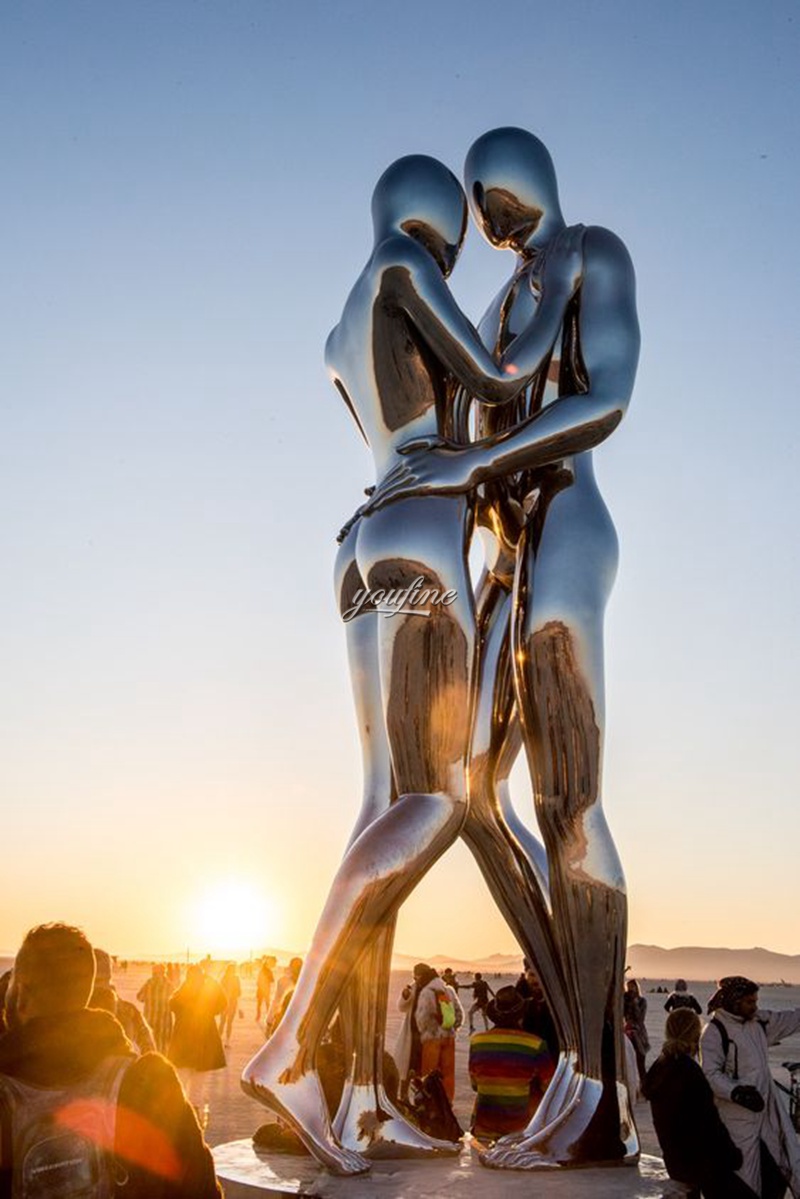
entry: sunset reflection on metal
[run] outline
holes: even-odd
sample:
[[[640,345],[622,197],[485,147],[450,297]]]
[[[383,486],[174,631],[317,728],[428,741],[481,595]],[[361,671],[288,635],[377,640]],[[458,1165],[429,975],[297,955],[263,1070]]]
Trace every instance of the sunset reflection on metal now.
[[[374,249],[325,348],[329,373],[374,456],[377,488],[342,533],[336,572],[365,767],[362,809],[283,1021],[243,1072],[243,1088],[293,1127],[318,1161],[339,1174],[361,1173],[376,1156],[425,1156],[458,1151],[459,1145],[428,1138],[388,1100],[382,1078],[386,1002],[396,912],[418,881],[460,834],[475,856],[493,896],[541,981],[559,1037],[560,1055],[552,1082],[528,1128],[497,1141],[482,1157],[489,1167],[530,1169],[636,1162],[638,1143],[623,1071],[622,993],[627,912],[623,872],[601,807],[601,764],[604,729],[603,614],[616,569],[617,537],[594,477],[590,450],[616,429],[631,397],[639,350],[633,269],[623,243],[605,228],[564,225],[551,158],[539,139],[519,129],[498,129],[479,138],[466,157],[466,193],[475,223],[491,245],[515,252],[515,269],[476,331],[456,306],[445,281],[457,260],[467,227],[467,200],[453,173],[431,157],[409,156],[388,167],[373,193]],[[337,1009],[341,1012],[351,1070],[337,1114],[331,1120],[317,1073],[317,1050]],[[524,746],[531,776],[541,843],[516,817],[509,796],[509,773]],[[485,548],[485,571],[475,588],[466,557],[479,528]]]

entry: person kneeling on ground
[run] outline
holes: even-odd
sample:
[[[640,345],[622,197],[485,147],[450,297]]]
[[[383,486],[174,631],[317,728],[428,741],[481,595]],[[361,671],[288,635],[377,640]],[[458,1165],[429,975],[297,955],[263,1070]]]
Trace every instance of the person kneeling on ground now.
[[[469,1070],[472,1087],[477,1092],[471,1132],[478,1140],[494,1140],[506,1134],[522,1130],[533,1115],[552,1076],[553,1061],[542,1038],[521,1028],[526,1002],[512,985],[500,989],[488,1004],[487,1013],[494,1027],[488,1031],[474,1033],[470,1039]]]
[[[685,1007],[670,1013],[666,1023],[666,1038],[660,1055],[647,1073],[644,1085],[644,1096],[651,1103],[654,1125],[670,1179],[685,1184],[689,1197],[708,1199],[753,1199],[754,1193],[734,1173],[742,1164],[742,1154],[735,1146],[718,1113],[711,1089],[697,1060],[702,1024],[696,1013]]]
[[[31,1185],[47,1173],[47,1194],[102,1196],[123,1186],[127,1199],[218,1199],[223,1194],[216,1181],[213,1161],[172,1066],[156,1052],[138,1058],[113,1014],[87,1007],[94,986],[96,967],[92,946],[80,930],[59,923],[36,927],[27,934],[16,958],[7,999],[9,1030],[0,1040],[0,1194],[32,1194]]]

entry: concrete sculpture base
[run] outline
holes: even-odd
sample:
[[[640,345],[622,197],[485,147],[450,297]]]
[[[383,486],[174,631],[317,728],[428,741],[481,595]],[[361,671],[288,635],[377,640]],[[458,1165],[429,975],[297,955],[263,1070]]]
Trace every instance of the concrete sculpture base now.
[[[460,1156],[429,1161],[393,1160],[375,1161],[369,1173],[353,1177],[333,1177],[310,1157],[256,1153],[250,1138],[222,1144],[212,1149],[218,1174],[228,1199],[251,1199],[273,1195],[298,1195],[316,1199],[403,1199],[409,1196],[426,1195],[444,1199],[495,1199],[500,1192],[504,1199],[529,1199],[535,1188],[537,1199],[661,1199],[668,1178],[660,1159],[643,1155],[638,1167],[594,1168],[575,1170],[530,1171],[492,1170],[483,1167],[474,1148],[466,1145]]]

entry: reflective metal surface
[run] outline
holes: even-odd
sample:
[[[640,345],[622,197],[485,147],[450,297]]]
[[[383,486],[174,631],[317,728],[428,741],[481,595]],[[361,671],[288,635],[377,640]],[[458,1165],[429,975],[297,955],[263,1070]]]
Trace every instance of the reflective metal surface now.
[[[355,523],[342,548],[354,537],[354,566],[342,559],[341,574],[355,582],[354,568],[370,592],[410,592],[421,579],[425,585],[413,605],[376,620],[361,611],[355,622],[373,621],[375,646],[363,650],[372,633],[355,633],[354,675],[360,723],[374,726],[375,672],[363,662],[377,657],[383,734],[388,741],[396,800],[391,804],[383,746],[373,738],[365,751],[370,775],[362,824],[338,871],[291,1002],[277,1031],[243,1071],[243,1087],[293,1127],[319,1161],[339,1173],[358,1173],[367,1167],[365,1156],[345,1146],[332,1129],[315,1065],[316,1050],[362,958],[361,981],[386,968],[386,929],[404,898],[460,831],[467,810],[467,772],[474,692],[476,634],[467,553],[472,524],[470,500],[463,496],[431,496],[399,501]],[[444,280],[459,253],[466,226],[466,199],[454,175],[434,159],[414,155],[394,163],[379,180],[373,199],[374,251],[345,304],[341,321],[329,338],[325,356],[334,381],[372,450],[379,483],[398,460],[397,447],[413,437],[438,434],[442,415],[457,381],[489,402],[505,402],[521,390],[526,375],[499,368],[453,300]],[[336,1127],[350,1144],[353,1123],[361,1132],[366,1121],[350,1118],[347,1107]],[[366,1085],[380,1085],[375,1067]],[[362,1045],[361,1064],[373,1050]],[[438,604],[432,595],[450,597]]]
[[[600,806],[604,719],[602,620],[616,565],[616,536],[594,479],[589,450],[617,427],[630,397],[639,352],[633,272],[623,244],[605,229],[564,226],[550,156],[538,140],[520,130],[497,130],[478,140],[467,159],[467,191],[475,220],[491,243],[518,254],[514,275],[487,312],[478,334],[458,309],[445,282],[464,241],[467,202],[453,174],[423,155],[401,159],[384,173],[373,195],[374,249],[325,348],[330,374],[374,456],[377,488],[345,533],[336,568],[340,610],[345,618],[365,777],[363,807],[284,1020],[243,1074],[243,1087],[293,1127],[319,1161],[340,1174],[366,1170],[368,1155],[435,1152],[443,1148],[410,1127],[387,1102],[381,1080],[385,1001],[395,915],[407,894],[460,832],[471,847],[498,904],[541,978],[563,1049],[555,1077],[529,1129],[486,1153],[488,1166],[533,1168],[633,1160],[639,1147],[622,1080],[621,999],[626,926],[625,880]],[[351,1033],[353,1070],[332,1128],[315,1068],[316,1049],[338,1007]],[[508,774],[522,745],[527,753],[543,847],[516,817],[508,797]],[[466,557],[476,520],[487,545],[486,571],[475,598]],[[477,404],[478,445],[464,445],[470,399]]]
[[[583,230],[581,284],[564,309],[561,333],[521,403],[478,411],[479,445],[459,451],[430,445],[407,452],[378,489],[366,509],[412,495],[456,494],[484,483],[478,515],[491,546],[478,609],[501,611],[504,601],[493,594],[508,587],[508,527],[520,522],[509,617],[495,616],[511,642],[498,651],[499,634],[484,639],[475,746],[479,778],[465,832],[478,857],[483,839],[486,859],[509,822],[499,797],[509,766],[501,772],[492,764],[513,757],[514,747],[501,745],[504,731],[513,729],[507,661],[512,669],[515,706],[530,769],[539,826],[547,850],[550,911],[538,876],[515,913],[497,874],[491,889],[539,971],[562,1038],[562,1058],[548,1093],[525,1135],[503,1141],[486,1155],[488,1164],[521,1168],[630,1159],[637,1151],[636,1133],[623,1085],[621,1000],[626,939],[626,900],[623,874],[601,807],[602,748],[604,731],[603,612],[616,569],[616,534],[594,479],[590,450],[616,428],[630,400],[638,357],[639,339],[633,270],[623,244],[607,230],[591,227]],[[523,130],[505,129],[483,135],[469,151],[465,184],[475,219],[490,244],[517,252],[516,269],[480,324],[482,337],[504,363],[529,338],[536,323],[539,276],[546,278],[548,257],[565,236],[552,163],[544,145]],[[491,708],[505,716],[482,717]],[[524,910],[525,931],[516,927]]]

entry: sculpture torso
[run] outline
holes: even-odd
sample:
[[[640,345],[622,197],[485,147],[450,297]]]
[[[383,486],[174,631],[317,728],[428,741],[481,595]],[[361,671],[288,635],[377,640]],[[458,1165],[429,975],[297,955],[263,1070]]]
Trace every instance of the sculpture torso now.
[[[527,471],[485,484],[478,516],[490,571],[510,588],[513,578],[516,542],[526,520],[542,519],[550,494],[567,486],[579,488],[590,502],[594,500],[605,508],[595,481],[591,450],[568,456],[536,471]],[[578,322],[580,297],[580,291],[570,303],[561,329],[555,340],[552,352],[532,382],[517,401],[501,407],[477,406],[476,436],[478,440],[515,427],[548,406],[566,390],[584,390],[586,382],[580,355]],[[539,297],[532,291],[529,280],[534,264],[520,259],[514,274],[491,303],[478,327],[483,343],[497,355],[508,348],[535,317]]]
[[[448,376],[397,301],[397,289],[403,285],[403,272],[408,270],[409,254],[414,257],[421,252],[409,246],[409,238],[393,237],[379,243],[347,299],[341,320],[329,337],[325,353],[326,364],[341,395],[349,407],[373,453],[378,482],[397,459],[396,448],[414,437],[438,434]]]

